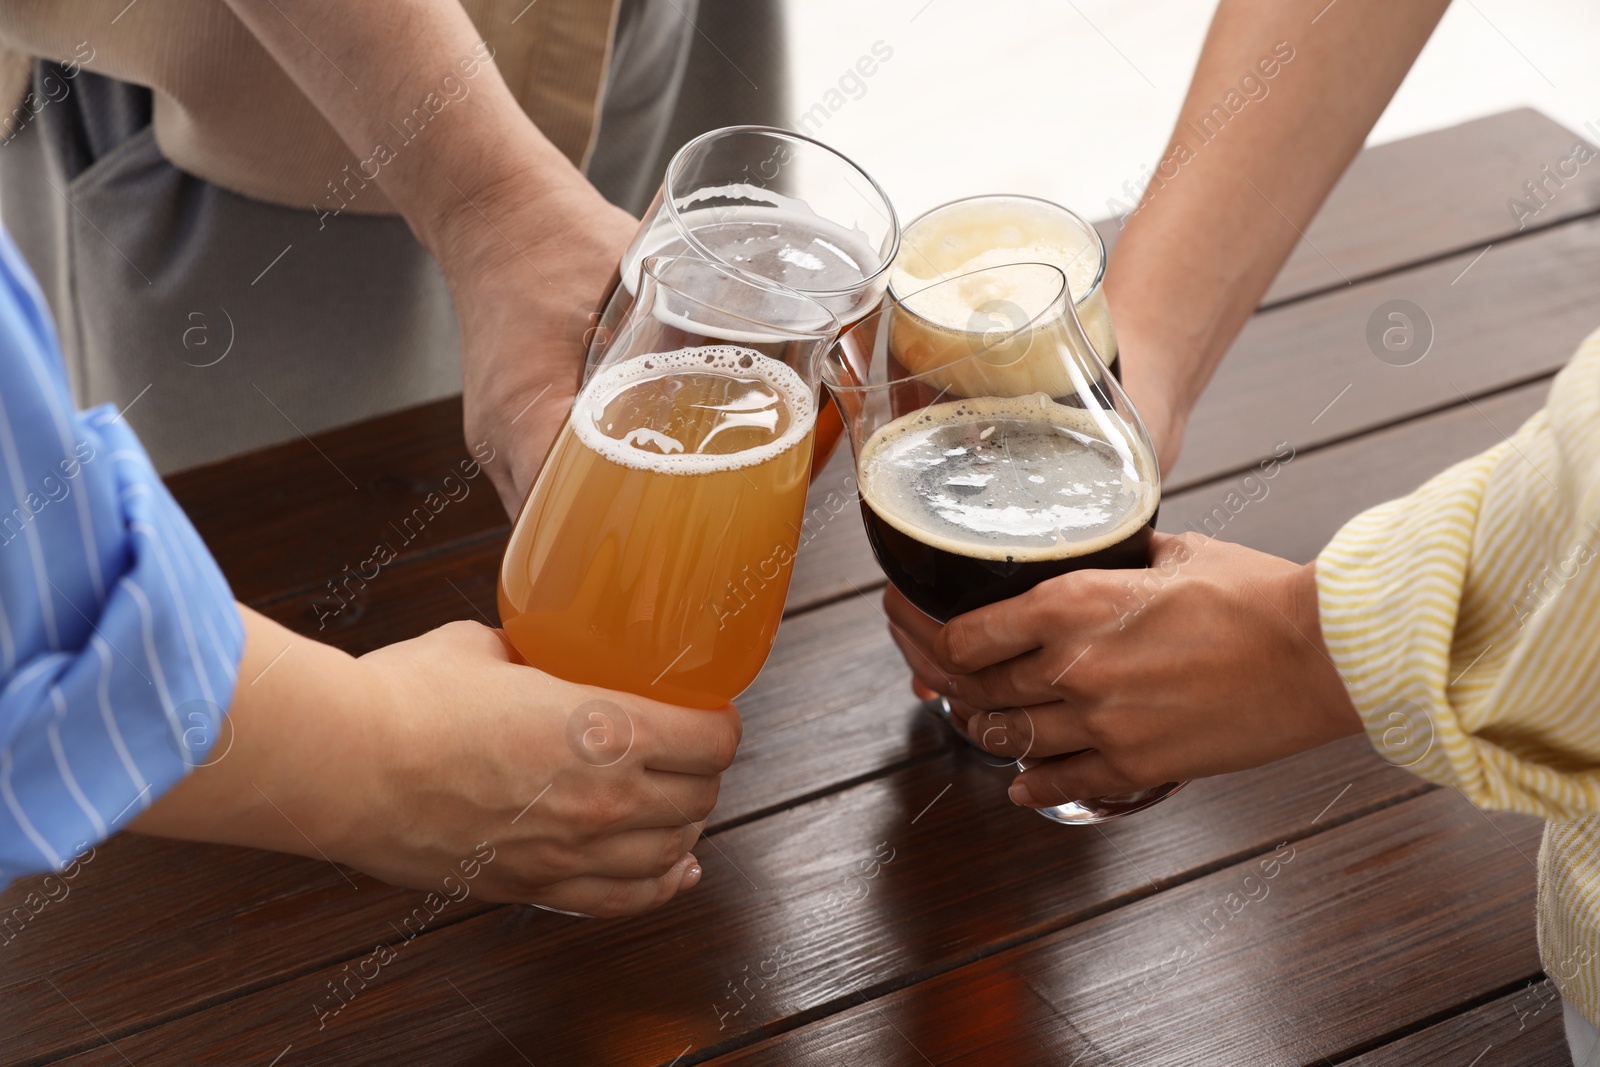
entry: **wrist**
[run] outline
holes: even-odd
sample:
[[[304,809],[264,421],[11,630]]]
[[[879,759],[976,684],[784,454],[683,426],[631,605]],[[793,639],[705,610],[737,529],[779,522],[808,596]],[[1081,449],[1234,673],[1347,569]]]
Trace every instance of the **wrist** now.
[[[234,777],[247,772],[250,785],[241,791],[246,801],[256,802],[254,818],[242,820],[241,827],[264,838],[239,843],[343,860],[354,824],[375,786],[375,730],[383,721],[357,659],[332,647],[297,637],[284,659],[295,658],[294,671],[242,711],[246,717],[237,728],[242,741],[246,730],[252,738],[245,764],[232,769]],[[264,686],[277,672],[276,668],[261,679]]]
[[[1218,329],[1217,309],[1198,309],[1195,315],[1185,315],[1172,292],[1130,266],[1121,243],[1106,277],[1106,294],[1117,330],[1124,386],[1153,433],[1169,434],[1174,441],[1163,463],[1164,470],[1174,460],[1190,414],[1232,337]]]
[[[1146,391],[1139,397],[1130,396],[1146,428],[1155,451],[1160,472],[1163,478],[1169,475],[1180,454],[1186,428],[1188,410],[1160,391]]]
[[[1192,401],[1183,393],[1167,368],[1170,361],[1155,354],[1148,345],[1137,342],[1123,348],[1120,377],[1125,391],[1149,434],[1163,477],[1170,472],[1180,452]]]
[[[382,722],[371,710],[352,656],[291,632],[245,608],[241,610],[247,633],[246,650],[220,739],[207,758],[130,825],[132,829],[161,836],[332,857],[342,856],[357,789],[369,788],[373,723]]]
[[[350,862],[370,835],[373,812],[396,812],[403,775],[396,755],[404,749],[405,722],[400,713],[406,703],[394,692],[396,683],[388,674],[362,659],[337,651],[338,660],[327,663],[326,704],[306,716],[305,747],[300,753],[301,769],[286,769],[283,783],[303,811],[307,824],[306,834],[340,862]]]
[[[547,273],[563,247],[572,241],[583,220],[602,214],[626,214],[608,203],[554,146],[527,124],[526,135],[486,155],[477,170],[455,179],[440,174],[413,226],[452,284],[482,284],[531,264]]]

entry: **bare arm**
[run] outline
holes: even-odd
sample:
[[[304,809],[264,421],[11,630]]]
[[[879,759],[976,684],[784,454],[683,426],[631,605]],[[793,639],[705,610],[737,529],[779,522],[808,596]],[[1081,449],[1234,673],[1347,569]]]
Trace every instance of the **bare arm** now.
[[[1121,343],[1125,383],[1154,435],[1164,470],[1177,459],[1189,410],[1309,222],[1380,116],[1445,10],[1449,0],[1221,0],[1173,135],[1140,204],[1115,246],[1106,284]]]
[[[433,97],[451,99],[421,139],[396,148],[375,179],[441,265],[452,288],[462,335],[467,435],[472,445],[487,439],[511,459],[490,472],[507,510],[517,508],[576,392],[582,365],[583,316],[602,299],[637,222],[605,200],[525,115],[487,54],[471,21],[455,0],[395,0],[381,4],[333,4],[312,0],[227,0],[230,6],[361,159],[373,157],[375,146],[398,140],[388,122]]]
[[[247,646],[222,732],[203,763],[135,820],[132,829],[160,836],[271,849],[345,863],[397,885],[438,890],[444,877],[475,879],[470,891],[486,899],[541,904],[598,915],[630,914],[660,904],[700,877],[691,849],[717,796],[721,772],[733,758],[741,730],[736,712],[690,710],[565,682],[510,660],[499,632],[471,623],[457,623],[357,658],[299,635],[242,606]],[[627,745],[621,756],[603,747],[613,740]]]

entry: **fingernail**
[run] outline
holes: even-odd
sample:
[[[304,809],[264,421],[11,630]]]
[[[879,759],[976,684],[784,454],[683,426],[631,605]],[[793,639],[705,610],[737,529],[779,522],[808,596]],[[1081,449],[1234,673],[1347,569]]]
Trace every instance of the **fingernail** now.
[[[692,862],[685,871],[680,882],[680,889],[688,889],[698,884],[703,874],[703,870],[699,862]]]
[[[1029,807],[1035,806],[1035,801],[1027,785],[1020,780],[1013,782],[1008,791],[1008,795],[1012,802],[1020,806]]]

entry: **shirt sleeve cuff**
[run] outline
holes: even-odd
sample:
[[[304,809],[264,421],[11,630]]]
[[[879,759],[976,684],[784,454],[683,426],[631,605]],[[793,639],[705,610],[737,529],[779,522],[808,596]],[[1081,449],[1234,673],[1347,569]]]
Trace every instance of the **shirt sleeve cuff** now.
[[[1461,788],[1476,804],[1504,807],[1511,798],[1497,781],[1490,747],[1465,730],[1448,695],[1458,619],[1480,505],[1488,478],[1509,442],[1448,469],[1411,494],[1364,512],[1345,525],[1318,557],[1316,570],[1320,621],[1328,650],[1363,720],[1369,740],[1385,760],[1438,784]]]

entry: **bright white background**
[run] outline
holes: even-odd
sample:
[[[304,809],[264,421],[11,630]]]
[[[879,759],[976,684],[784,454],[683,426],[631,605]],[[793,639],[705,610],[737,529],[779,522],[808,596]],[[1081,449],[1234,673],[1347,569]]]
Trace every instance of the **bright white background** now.
[[[1096,218],[1111,214],[1105,203],[1157,159],[1171,130],[1215,3],[1207,0],[794,0],[788,6],[794,119],[816,103],[878,39],[893,48],[893,57],[868,81],[865,96],[848,102],[815,133],[857,160],[884,185],[904,220],[958,195],[1003,191],[1043,195]],[[1371,143],[1385,142],[1515,107],[1531,105],[1577,131],[1589,120],[1600,126],[1600,3],[1595,0],[1456,0],[1372,135]]]

